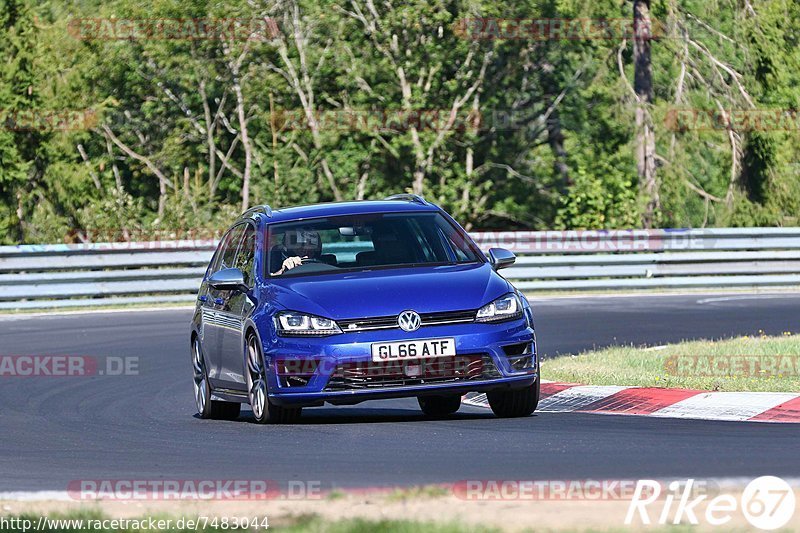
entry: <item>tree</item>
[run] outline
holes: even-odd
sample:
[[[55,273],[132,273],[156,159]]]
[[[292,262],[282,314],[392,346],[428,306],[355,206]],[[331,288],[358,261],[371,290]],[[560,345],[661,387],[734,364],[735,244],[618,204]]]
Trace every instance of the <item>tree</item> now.
[[[633,0],[633,25],[634,29],[633,50],[635,72],[634,77],[634,90],[637,104],[636,111],[636,158],[640,187],[645,203],[642,215],[642,226],[648,229],[654,227],[656,215],[660,207],[655,159],[655,142],[654,127],[650,112],[650,108],[653,102],[653,81],[651,55],[652,23],[650,16],[650,0]]]

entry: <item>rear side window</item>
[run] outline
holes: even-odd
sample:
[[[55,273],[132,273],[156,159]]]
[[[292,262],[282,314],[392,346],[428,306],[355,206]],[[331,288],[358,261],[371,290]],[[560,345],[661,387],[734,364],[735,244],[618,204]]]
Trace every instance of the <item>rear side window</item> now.
[[[256,239],[256,233],[255,229],[251,224],[246,224],[244,234],[235,259],[234,266],[243,272],[245,284],[252,287],[254,280],[254,270]]]
[[[369,236],[354,235],[352,236],[343,236],[339,234],[338,230],[332,229],[328,230],[320,231],[322,242],[322,254],[331,255],[335,257],[337,262],[342,264],[354,262],[358,253],[363,252],[369,252],[374,250],[373,244]]]
[[[210,271],[210,275],[225,268],[230,268],[234,266],[234,260],[245,228],[244,225],[238,225],[229,231],[222,240],[215,256],[214,263]]]

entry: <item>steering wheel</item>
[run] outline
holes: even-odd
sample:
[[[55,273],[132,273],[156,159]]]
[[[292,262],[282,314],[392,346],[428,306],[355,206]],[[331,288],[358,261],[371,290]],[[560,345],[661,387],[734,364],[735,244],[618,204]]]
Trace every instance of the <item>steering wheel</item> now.
[[[322,263],[321,259],[310,257],[306,258],[301,259],[301,264],[320,263]]]

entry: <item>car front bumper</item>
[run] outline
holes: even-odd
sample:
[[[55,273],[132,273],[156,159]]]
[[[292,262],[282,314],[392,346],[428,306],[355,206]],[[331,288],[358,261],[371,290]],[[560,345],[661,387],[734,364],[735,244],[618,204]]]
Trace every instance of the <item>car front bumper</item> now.
[[[424,327],[412,333],[396,329],[366,331],[319,338],[274,337],[265,343],[264,350],[268,371],[269,398],[272,403],[278,405],[313,406],[328,402],[334,404],[353,404],[368,400],[435,395],[451,395],[502,389],[519,389],[535,384],[539,370],[534,331],[524,319],[496,324],[475,323]],[[449,338],[455,338],[457,358],[482,359],[484,365],[481,374],[462,379],[443,380],[427,379],[422,376],[402,384],[393,380],[384,385],[374,383],[365,388],[332,387],[333,378],[340,375],[342,366],[372,365],[371,344],[379,342]],[[529,344],[526,354],[531,357],[528,366],[521,371],[512,365],[521,355],[509,356],[508,349]],[[303,374],[303,379],[288,387],[286,379],[286,367],[293,368],[292,374]],[[437,359],[426,359],[423,363],[435,362]],[[309,361],[315,362],[311,367],[303,364]]]

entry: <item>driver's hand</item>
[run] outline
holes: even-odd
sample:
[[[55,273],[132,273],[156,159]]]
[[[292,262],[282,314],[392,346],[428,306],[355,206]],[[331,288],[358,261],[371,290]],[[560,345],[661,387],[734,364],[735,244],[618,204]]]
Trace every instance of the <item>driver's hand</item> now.
[[[285,260],[282,265],[282,271],[286,271],[301,265],[302,263],[302,258],[298,256],[293,256],[295,257],[290,257]]]

